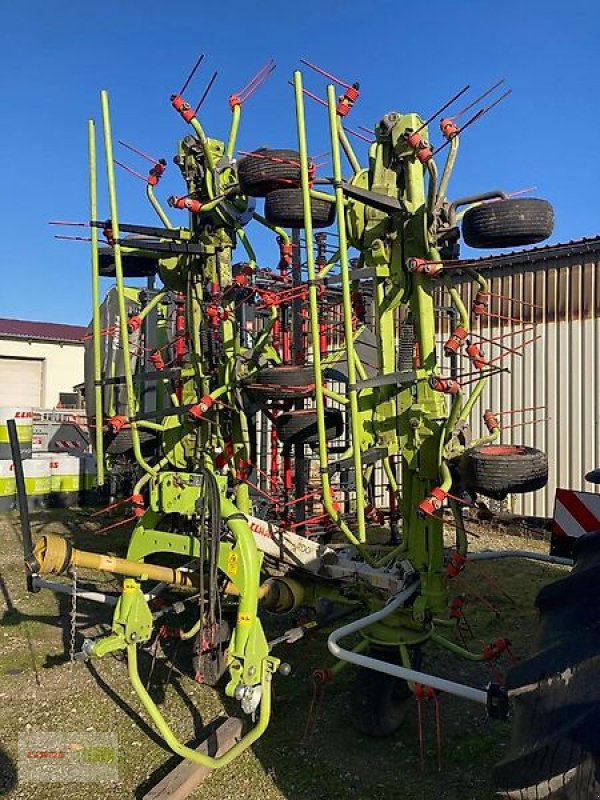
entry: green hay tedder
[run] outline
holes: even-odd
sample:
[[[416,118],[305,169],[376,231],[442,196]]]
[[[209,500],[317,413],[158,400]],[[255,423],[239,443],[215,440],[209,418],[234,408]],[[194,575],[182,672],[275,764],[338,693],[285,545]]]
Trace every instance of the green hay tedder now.
[[[111,218],[98,219],[95,124],[89,121],[90,211],[94,312],[88,356],[86,400],[95,437],[99,485],[126,485],[135,523],[125,559],[80,551],[58,537],[42,536],[26,559],[31,576],[71,574],[79,568],[106,570],[124,577],[110,635],[84,642],[78,658],[96,658],[124,650],[133,689],[166,743],[180,756],[213,768],[228,764],[267,731],[274,680],[284,680],[290,669],[277,658],[277,644],[298,640],[311,628],[328,627],[332,669],[320,676],[327,681],[348,663],[359,667],[350,716],[364,735],[388,735],[399,727],[408,698],[447,692],[481,704],[490,716],[505,717],[511,692],[499,685],[468,686],[421,670],[421,651],[441,649],[474,661],[495,661],[510,644],[500,639],[479,653],[454,640],[453,581],[469,558],[463,513],[481,496],[495,498],[542,488],[547,480],[547,458],[531,448],[501,445],[499,413],[480,408],[486,435],[472,440],[468,422],[490,377],[500,368],[485,350],[485,324],[491,313],[488,285],[473,261],[459,260],[459,240],[478,248],[521,246],[542,241],[553,232],[553,212],[548,202],[492,191],[451,200],[447,195],[462,132],[491,107],[472,102],[473,116],[460,126],[459,113],[441,120],[442,147],[433,151],[427,121],[416,113],[387,112],[369,134],[368,160],[361,165],[348,138],[347,116],[359,98],[359,85],[331,82],[320,101],[327,109],[332,171],[319,178],[307,141],[302,73],[293,75],[297,145],[292,149],[260,148],[239,158],[236,143],[243,104],[275,67],[271,62],[240,93],[230,96],[231,125],[226,142],[209,136],[181,91],[170,102],[190,130],[177,144],[175,159],[184,187],[163,206],[155,193],[167,161],[154,159],[146,181],[146,194],[161,223],[158,227],[124,223],[119,218],[108,95],[100,96]],[[243,738],[223,755],[214,758],[181,744],[139,677],[137,651],[155,640],[167,614],[187,608],[188,625],[175,622],[177,639],[193,640],[196,679],[214,686],[223,676],[227,693],[253,721]],[[544,742],[525,765],[519,742],[497,772],[498,788],[509,797],[535,797],[536,787],[553,783],[548,796],[568,784],[567,771],[544,762]],[[263,611],[283,615],[300,609],[311,618],[269,643],[260,618]],[[274,269],[258,266],[250,239],[256,225],[271,230],[278,259]],[[99,276],[114,276],[115,286],[101,305]],[[472,302],[467,306],[455,276],[472,282]],[[453,549],[444,546],[444,524],[456,533]],[[131,278],[148,277],[147,289],[131,288]],[[246,261],[233,263],[236,245],[244,247]],[[156,611],[159,594],[175,600]],[[264,212],[256,211],[257,198],[264,198]]]

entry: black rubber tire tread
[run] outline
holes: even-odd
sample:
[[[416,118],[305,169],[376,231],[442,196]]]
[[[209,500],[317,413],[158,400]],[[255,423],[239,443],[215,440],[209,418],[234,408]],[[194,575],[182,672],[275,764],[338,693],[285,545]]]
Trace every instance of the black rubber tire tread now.
[[[317,413],[315,409],[308,409],[283,412],[276,417],[275,424],[280,441],[287,445],[299,443],[316,444],[318,440]],[[344,426],[344,417],[340,409],[327,408],[324,413],[327,441],[334,440],[343,434]]]
[[[413,694],[405,680],[363,667],[358,667],[351,694],[350,709],[353,724],[360,733],[370,737],[379,738],[392,735],[400,728],[409,710]],[[373,657],[393,663],[400,663],[399,652],[383,648],[374,648],[369,652]],[[411,657],[413,667],[418,669],[421,662],[421,652],[415,648]]]
[[[554,226],[554,212],[550,203],[542,199],[530,198],[510,199],[481,204],[466,211],[462,223],[462,234],[466,245],[475,248],[493,248],[516,247],[538,243],[545,240],[552,234]]]
[[[239,160],[237,167],[237,174],[241,193],[254,197],[265,197],[269,192],[289,186],[291,181],[296,186],[300,186],[300,178],[299,155],[298,151],[290,149],[272,149],[264,147],[253,151],[254,155],[249,155]]]
[[[502,499],[509,494],[520,494],[535,491],[544,487],[548,479],[548,460],[546,454],[539,450],[524,446],[512,446],[486,445],[466,451],[462,460],[463,481],[466,488],[494,499]],[[507,453],[501,454],[500,449],[506,449]]]
[[[286,365],[268,367],[257,372],[252,377],[245,385],[252,393],[265,399],[278,400],[312,395],[314,391],[314,370],[312,366],[295,366]]]
[[[288,228],[304,229],[304,219],[302,193],[299,188],[287,188],[269,192],[265,201],[265,217],[270,224]],[[322,200],[311,198],[311,212],[313,228],[322,228],[329,227],[335,219],[335,204]]]
[[[118,455],[127,453],[133,450],[133,444],[131,428],[123,428],[115,434],[105,434],[104,443],[104,448],[106,453],[112,455]],[[138,430],[140,442],[140,445],[145,449],[150,445],[155,443],[157,439],[156,434],[150,431]]]
[[[510,750],[507,756],[494,770],[494,781],[501,797],[525,800],[591,800],[600,796],[600,683],[597,679],[600,668],[600,595],[597,590],[600,579],[600,534],[592,534],[578,542],[575,567],[570,575],[543,588],[536,599],[541,619],[534,642],[535,655],[509,670],[506,685],[513,704],[513,725]]]

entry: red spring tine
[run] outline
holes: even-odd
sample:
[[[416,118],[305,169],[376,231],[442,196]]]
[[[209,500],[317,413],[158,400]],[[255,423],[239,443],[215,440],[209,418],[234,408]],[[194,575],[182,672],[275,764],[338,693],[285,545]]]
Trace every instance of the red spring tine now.
[[[344,130],[357,138],[358,138],[367,143],[371,144],[376,140],[372,138],[368,138],[361,133],[350,128],[346,127]]]
[[[422,130],[436,117],[442,113],[460,97],[467,91],[470,89],[470,85],[466,85],[465,87],[458,92],[440,108],[425,121],[414,133],[418,133]]]
[[[522,343],[519,347],[519,349],[523,349],[541,338],[541,335],[539,335],[527,341]],[[501,361],[508,357],[508,353],[504,353],[490,360],[489,363],[492,364],[496,362]],[[522,354],[515,349],[514,354],[517,355],[522,356]]]
[[[132,175],[144,181],[144,183],[147,183],[147,176],[143,176],[138,172],[121,162],[116,159],[113,159],[114,163],[122,168]]]
[[[158,164],[160,160],[152,157],[149,155],[129,144],[121,140],[118,140],[118,143],[134,153],[147,160],[153,164]]]
[[[327,107],[327,102],[310,91],[306,89],[303,89],[303,94],[310,98],[314,100],[323,106]],[[289,85],[293,87],[295,85],[290,81],[288,81]]]
[[[511,302],[526,306],[543,310],[543,306],[533,303],[526,301],[521,300],[497,293],[489,292],[487,294],[492,297],[498,298],[508,302]]]
[[[323,76],[346,89],[350,89],[353,88],[352,85],[345,82],[328,72],[319,67],[304,59],[299,59],[301,63],[307,66]]]
[[[494,416],[506,415],[510,415],[518,413],[522,413],[544,409],[547,407],[544,405],[540,405],[542,406],[529,407],[517,409],[511,409],[503,411],[496,412],[492,412]]]
[[[192,79],[197,70],[204,58],[204,54],[200,54],[200,55],[192,69],[178,94],[180,96],[182,96]]]
[[[497,88],[505,82],[504,78],[498,81],[492,86],[453,116],[450,118],[454,121],[472,108],[484,99],[490,94]]]
[[[215,71],[212,76],[207,85],[194,111],[194,113],[196,116],[200,108],[206,99],[218,75],[218,71]]]
[[[276,67],[276,63],[272,58],[248,83],[243,89],[236,93],[242,103],[245,102],[270,75]]]
[[[263,73],[274,63],[272,58],[268,63],[259,70],[242,89],[237,92],[236,94],[241,97],[245,92],[249,91],[256,81],[259,80]]]
[[[81,241],[90,242],[93,240],[89,237],[72,236],[66,235],[54,235],[54,238],[64,240]]]
[[[530,193],[536,190],[538,186],[531,186],[533,187],[529,187],[509,193],[509,197],[515,197]]]
[[[459,130],[459,134],[462,134],[469,126],[473,124],[481,118],[486,112],[489,108],[487,109],[481,109],[468,120]],[[436,150],[436,156],[446,147],[449,145],[453,138],[449,138]],[[503,99],[506,95],[504,95],[499,99]],[[510,94],[512,90],[508,90],[510,91],[506,94]]]
[[[89,228],[91,223],[85,222],[68,221],[60,220],[50,220],[47,224],[54,225],[66,226],[77,227],[84,227]]]
[[[544,417],[546,418],[541,418],[512,424],[507,426],[503,426],[502,430],[505,430],[517,427],[549,421],[553,418],[548,417]]]
[[[241,103],[246,102],[265,81],[272,73],[277,65],[273,64],[270,69],[257,81],[253,85],[251,89],[244,93],[244,94],[241,98]]]

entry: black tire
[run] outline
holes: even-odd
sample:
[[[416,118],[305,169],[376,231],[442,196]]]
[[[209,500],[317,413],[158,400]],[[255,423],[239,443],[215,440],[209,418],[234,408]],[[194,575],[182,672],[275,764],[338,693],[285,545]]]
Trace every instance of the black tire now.
[[[350,709],[353,724],[359,732],[367,736],[379,738],[388,736],[396,732],[402,724],[408,712],[413,695],[407,683],[402,679],[366,668],[360,667],[357,671],[351,694]],[[400,663],[398,651],[387,648],[371,649],[373,657],[393,663]],[[421,661],[420,650],[414,649],[411,658],[413,667],[419,669]]]
[[[304,219],[302,193],[299,188],[287,188],[269,192],[265,201],[265,217],[270,224],[288,228],[304,229]],[[322,228],[329,227],[335,219],[335,204],[322,200],[311,198],[311,207],[312,223],[314,228]]]
[[[237,167],[237,174],[241,193],[254,197],[265,197],[269,192],[289,186],[300,186],[299,152],[291,149],[279,149],[259,148],[249,155],[239,160]]]
[[[546,200],[530,198],[523,199],[507,199],[482,204],[468,210],[464,215],[462,225],[463,239],[468,246],[475,248],[499,248],[523,246],[543,241],[551,235],[554,227],[554,213],[551,204]]]
[[[462,459],[462,467],[463,483],[466,488],[494,499],[503,499],[509,494],[520,494],[535,491],[545,486],[548,479],[548,461],[545,453],[530,447],[510,445],[486,445],[466,451]]]
[[[589,800],[600,797],[600,685],[597,679],[600,668],[600,598],[597,588],[600,578],[600,533],[584,536],[576,548],[576,564],[571,574],[542,589],[536,600],[540,621],[534,645],[534,655],[511,669],[507,676],[507,690],[511,699],[514,721],[509,752],[506,757],[494,770],[494,782],[502,797],[526,800]]]
[[[314,392],[314,371],[312,366],[287,366],[268,367],[257,372],[252,377],[245,385],[254,394],[266,399],[278,400],[309,396]]]
[[[280,441],[286,445],[301,443],[314,444],[318,443],[317,413],[315,409],[309,409],[284,412],[277,416],[275,424]],[[344,428],[344,418],[341,410],[328,408],[324,412],[327,440],[331,441],[342,435]]]

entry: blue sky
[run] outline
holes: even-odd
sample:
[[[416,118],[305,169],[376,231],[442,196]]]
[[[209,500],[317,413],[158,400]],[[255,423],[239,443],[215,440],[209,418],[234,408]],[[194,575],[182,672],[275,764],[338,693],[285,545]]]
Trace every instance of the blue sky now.
[[[5,65],[0,73],[1,127],[0,173],[4,199],[0,218],[2,281],[0,316],[86,324],[90,315],[89,257],[87,244],[55,241],[49,219],[85,220],[87,216],[87,118],[99,118],[99,90],[110,90],[114,135],[170,162],[177,141],[188,129],[169,105],[169,95],[178,89],[199,51],[208,56],[188,93],[191,101],[197,99],[213,70],[219,69],[219,78],[200,116],[210,136],[225,136],[230,114],[226,99],[273,56],[277,62],[277,71],[245,107],[238,147],[243,150],[259,146],[294,147],[295,137],[292,89],[286,84],[302,56],[351,81],[360,80],[362,92],[349,124],[370,126],[387,110],[432,112],[467,82],[475,93],[504,76],[514,94],[463,136],[451,197],[499,187],[511,191],[536,185],[535,195],[549,198],[556,210],[555,242],[600,234],[597,191],[600,180],[600,84],[597,65],[600,30],[600,6],[591,0],[499,2],[495,0],[432,0],[420,7],[381,1],[308,0],[292,2],[167,3],[156,0],[105,0],[101,3],[60,0],[21,0],[1,3],[0,45]],[[139,181],[119,171],[118,183],[121,220],[155,224]],[[308,115],[310,151],[314,154],[327,150],[326,112],[311,102]],[[264,265],[275,264],[275,247],[251,225],[249,232]],[[182,184],[171,164],[159,194],[181,193]],[[322,93],[326,83],[312,73],[305,78],[310,89]],[[146,164],[123,151],[119,157],[144,173]],[[354,142],[361,156],[366,145]],[[100,215],[108,215],[104,197]]]

